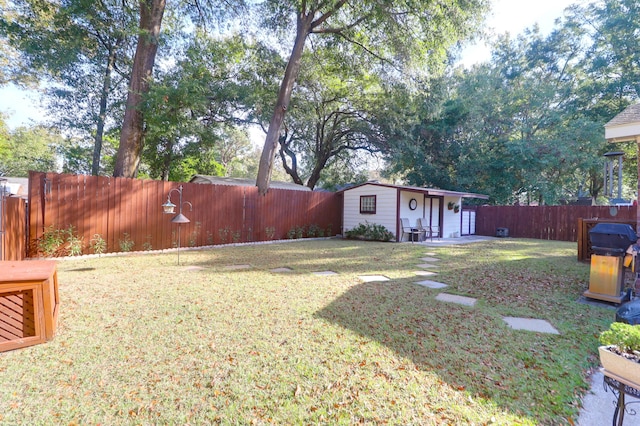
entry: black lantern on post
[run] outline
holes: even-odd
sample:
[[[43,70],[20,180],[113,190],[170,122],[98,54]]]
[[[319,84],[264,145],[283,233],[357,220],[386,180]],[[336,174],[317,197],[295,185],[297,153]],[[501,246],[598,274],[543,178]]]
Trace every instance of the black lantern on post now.
[[[178,223],[178,243],[177,247],[178,259],[178,266],[180,263],[179,256],[181,241],[181,225],[184,223],[189,223],[190,221],[182,212],[182,208],[183,204],[188,204],[190,208],[190,211],[192,211],[193,207],[189,201],[183,201],[182,199],[183,185],[178,186],[180,187],[170,190],[167,196],[167,202],[162,205],[163,210],[164,214],[171,214],[175,213],[175,209],[176,205],[172,203],[170,198],[173,191],[177,191],[179,195],[179,201],[178,205],[179,211],[177,215],[171,219],[171,223]]]

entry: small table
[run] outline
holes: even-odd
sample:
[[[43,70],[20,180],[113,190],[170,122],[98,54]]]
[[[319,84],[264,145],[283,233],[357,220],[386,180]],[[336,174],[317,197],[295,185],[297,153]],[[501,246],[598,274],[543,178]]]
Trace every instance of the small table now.
[[[617,398],[616,405],[612,421],[612,426],[623,426],[624,416],[626,412],[632,415],[636,415],[636,410],[627,408],[628,404],[640,403],[640,400],[627,402],[625,400],[625,395],[627,395],[640,399],[640,390],[636,388],[637,384],[632,383],[618,376],[611,373],[605,369],[601,369],[603,376],[605,390],[610,389]]]
[[[46,342],[53,339],[57,326],[59,302],[57,274],[55,261],[0,261],[0,352],[6,351]]]

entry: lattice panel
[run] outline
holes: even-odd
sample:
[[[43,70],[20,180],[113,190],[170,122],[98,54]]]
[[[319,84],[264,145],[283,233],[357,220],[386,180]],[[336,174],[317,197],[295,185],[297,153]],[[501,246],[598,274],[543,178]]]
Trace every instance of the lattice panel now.
[[[34,299],[33,289],[28,289],[0,294],[0,342],[36,336],[35,324]]]

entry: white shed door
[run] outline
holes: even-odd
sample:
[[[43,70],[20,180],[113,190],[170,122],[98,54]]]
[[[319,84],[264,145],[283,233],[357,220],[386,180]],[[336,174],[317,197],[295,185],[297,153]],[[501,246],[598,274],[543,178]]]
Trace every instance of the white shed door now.
[[[475,235],[476,212],[471,210],[462,210],[462,235]]]

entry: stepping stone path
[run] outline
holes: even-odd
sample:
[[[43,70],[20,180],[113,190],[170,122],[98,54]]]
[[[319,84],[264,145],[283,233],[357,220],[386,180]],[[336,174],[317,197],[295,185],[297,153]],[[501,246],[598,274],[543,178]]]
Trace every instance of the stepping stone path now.
[[[251,268],[251,265],[247,264],[240,264],[236,265],[228,265],[224,267],[224,269],[229,270],[238,270],[247,269]]]
[[[555,334],[560,334],[548,321],[539,319],[511,317],[503,317],[502,319],[513,329]],[[471,307],[475,306],[477,299],[469,297],[445,293],[440,293],[436,296],[436,300],[446,302],[455,303]],[[436,281],[426,280],[414,283],[432,289],[441,289],[447,287],[447,285]],[[434,253],[426,253],[426,257],[419,259],[425,262],[437,262],[441,259],[436,258]],[[415,271],[414,274],[422,276],[438,275],[433,271]],[[418,264],[417,267],[428,269],[436,268],[439,266],[429,263]]]
[[[358,276],[358,278],[364,282],[378,282],[389,281],[389,278],[385,276],[379,275],[365,275],[363,276]]]
[[[428,271],[414,271],[414,274],[420,276],[430,276],[437,275],[437,273],[436,272]]]
[[[441,293],[436,296],[436,300],[455,303],[467,306],[474,306],[477,300],[477,299],[469,297],[445,293]]]
[[[285,267],[281,267],[279,268],[272,269],[269,271],[276,273],[281,273],[292,272],[293,270],[289,268]]]
[[[416,282],[414,283],[420,285],[433,289],[439,289],[444,288],[449,286],[447,285],[439,282],[427,280]]]
[[[440,266],[432,264],[426,263],[422,264],[418,264],[417,267],[428,269],[435,269],[439,267]]]
[[[339,274],[333,271],[319,271],[317,272],[313,272],[314,275],[325,276],[337,275]]]
[[[548,321],[544,320],[527,318],[509,317],[503,317],[503,320],[512,328],[518,330],[524,330],[531,331],[548,333],[553,334],[560,334]]]
[[[204,267],[196,266],[187,266],[187,267],[183,269],[186,271],[197,271],[205,269]]]

